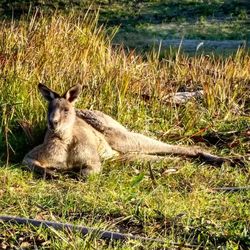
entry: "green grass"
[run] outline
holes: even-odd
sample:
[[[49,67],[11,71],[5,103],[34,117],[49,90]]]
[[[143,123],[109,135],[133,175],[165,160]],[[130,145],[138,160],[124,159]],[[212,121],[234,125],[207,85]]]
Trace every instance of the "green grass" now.
[[[139,43],[124,39],[125,34],[129,37],[135,33],[138,40],[145,46],[152,37],[159,39],[171,39],[176,38],[180,39],[183,37],[187,39],[223,40],[249,40],[249,4],[243,1],[226,1],[222,0],[216,1],[173,1],[150,1],[123,3],[115,3],[108,8],[105,4],[101,9],[100,13],[102,20],[107,20],[109,25],[120,25],[121,28],[116,38],[117,42],[122,42],[131,47],[137,47]]]
[[[217,248],[228,249],[246,249],[250,247],[249,228],[250,217],[249,210],[249,190],[233,193],[211,192],[211,188],[226,186],[249,186],[249,162],[243,167],[231,167],[225,164],[220,169],[195,162],[175,159],[151,165],[154,179],[150,174],[148,165],[140,163],[124,164],[110,162],[104,163],[102,173],[91,177],[85,181],[67,176],[61,176],[56,180],[45,180],[25,170],[20,163],[24,154],[42,139],[46,117],[46,104],[37,91],[37,82],[44,82],[52,88],[61,92],[77,82],[86,85],[77,106],[83,108],[98,109],[110,115],[131,129],[171,143],[192,145],[197,144],[217,154],[227,156],[247,156],[249,152],[249,106],[250,58],[247,52],[240,50],[235,54],[228,57],[201,55],[191,57],[179,52],[160,56],[157,51],[151,51],[143,56],[112,46],[112,40],[105,30],[97,26],[97,18],[56,15],[50,16],[33,16],[29,22],[25,19],[10,23],[0,22],[1,29],[0,54],[1,65],[0,72],[0,155],[1,159],[0,178],[0,214],[5,214],[72,223],[138,235],[166,239],[165,248],[172,246],[172,242],[195,245],[209,249]],[[75,232],[60,232],[50,229],[35,228],[31,226],[17,226],[0,223],[0,248],[32,248],[36,245],[42,249],[164,249],[161,245],[137,241],[119,242],[112,242],[100,240],[92,235],[84,237]],[[196,90],[203,89],[205,94],[201,101],[192,101],[180,107],[164,102],[164,96],[178,90]],[[27,137],[23,128],[24,122],[30,124],[31,136]],[[174,174],[165,170],[172,168],[178,169]],[[217,140],[212,139],[212,135],[216,135]]]
[[[250,6],[248,1],[242,0],[212,0],[208,1],[186,0],[181,0],[177,1],[171,0],[149,0],[145,1],[111,0],[85,1],[81,0],[77,1],[62,0],[50,1],[38,1],[20,0],[9,3],[3,1],[0,5],[0,12],[2,12],[2,16],[13,17],[19,17],[23,14],[31,13],[35,11],[37,7],[42,8],[44,12],[51,13],[57,11],[66,13],[73,10],[81,16],[90,6],[90,12],[93,13],[98,9],[100,14],[99,23],[105,25],[109,28],[120,27],[119,32],[116,33],[114,43],[123,43],[130,48],[135,48],[139,50],[147,50],[153,46],[152,38],[159,40],[164,39],[194,39],[217,40],[249,40],[250,36],[249,21]],[[235,48],[227,49],[235,51]]]
[[[156,185],[152,185],[148,171],[140,166],[105,166],[102,174],[91,178],[86,182],[77,181],[63,177],[59,180],[47,181],[34,179],[32,174],[10,167],[1,169],[1,175],[5,180],[4,186],[1,182],[2,195],[0,204],[1,208],[1,213],[18,215],[27,217],[60,221],[117,231],[161,238],[169,242],[189,243],[211,247],[226,246],[230,249],[244,249],[245,246],[249,246],[249,193],[245,192],[226,194],[209,192],[210,187],[224,185],[247,185],[246,175],[239,170],[228,168],[221,169],[203,168],[187,164],[175,175],[160,175],[158,167],[154,169],[157,179]],[[38,230],[31,227],[16,227],[8,225],[1,225],[2,230],[7,228],[12,234],[6,232],[4,239],[10,243],[15,236],[18,242],[23,242],[19,234],[31,234],[33,239],[42,238],[41,242],[51,241],[50,246],[60,250],[57,246],[65,243],[60,240],[63,236],[66,242],[65,250],[71,243],[76,247],[86,244],[89,240],[99,248],[105,249],[108,247],[107,243],[88,238],[81,239],[77,234],[57,233],[52,230]],[[133,248],[137,244],[143,246],[143,243],[130,243],[123,244],[117,249],[129,247]],[[142,179],[137,181],[138,171],[144,174]]]

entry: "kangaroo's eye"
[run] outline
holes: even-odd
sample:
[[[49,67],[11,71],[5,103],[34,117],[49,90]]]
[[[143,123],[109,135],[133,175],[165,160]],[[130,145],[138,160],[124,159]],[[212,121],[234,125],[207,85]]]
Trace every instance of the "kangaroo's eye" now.
[[[69,111],[68,107],[67,109],[66,107],[64,110],[65,113],[68,113]]]

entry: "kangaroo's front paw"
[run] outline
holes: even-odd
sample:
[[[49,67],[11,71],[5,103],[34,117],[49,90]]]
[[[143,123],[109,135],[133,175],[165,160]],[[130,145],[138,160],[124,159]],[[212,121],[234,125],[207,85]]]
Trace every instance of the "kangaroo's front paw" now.
[[[38,161],[34,159],[25,157],[23,161],[23,163],[26,167],[29,170],[43,176],[43,178],[57,178],[58,176],[55,171],[51,168],[51,169],[44,166]]]
[[[90,175],[100,173],[101,169],[100,167],[85,167],[87,168],[82,168],[80,171],[80,176],[84,177],[84,178]]]

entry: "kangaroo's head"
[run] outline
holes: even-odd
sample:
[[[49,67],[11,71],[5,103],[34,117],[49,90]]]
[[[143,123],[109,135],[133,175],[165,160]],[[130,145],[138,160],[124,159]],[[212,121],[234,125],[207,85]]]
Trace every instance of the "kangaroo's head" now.
[[[74,107],[74,104],[78,97],[81,92],[82,88],[80,84],[74,86],[68,89],[63,95],[59,95],[59,94],[50,89],[46,86],[40,83],[38,86],[38,88],[43,96],[49,103],[48,108],[48,129],[60,135],[61,135],[72,129],[75,121],[76,115]]]

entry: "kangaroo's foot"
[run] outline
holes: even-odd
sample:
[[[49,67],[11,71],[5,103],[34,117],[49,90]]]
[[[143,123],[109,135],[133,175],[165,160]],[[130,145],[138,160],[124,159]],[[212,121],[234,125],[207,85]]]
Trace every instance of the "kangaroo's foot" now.
[[[209,153],[199,149],[195,149],[194,152],[195,152],[193,156],[190,157],[195,158],[196,158],[201,161],[205,163],[207,163],[216,166],[221,166],[223,163],[228,162],[229,162],[226,158],[220,157]]]
[[[102,165],[101,166],[101,161],[100,161],[98,156],[96,154],[96,158],[95,160],[91,159],[86,160],[86,163],[82,166],[78,168],[78,174],[79,172],[81,176],[85,177],[89,175],[94,174],[100,173]]]
[[[206,163],[208,163],[215,166],[220,166],[224,163],[226,163],[233,167],[238,165],[239,166],[245,166],[244,159],[239,157],[234,158],[224,157],[220,157],[201,150],[198,150],[197,153],[197,158]]]

